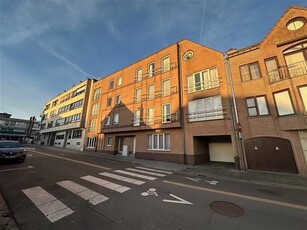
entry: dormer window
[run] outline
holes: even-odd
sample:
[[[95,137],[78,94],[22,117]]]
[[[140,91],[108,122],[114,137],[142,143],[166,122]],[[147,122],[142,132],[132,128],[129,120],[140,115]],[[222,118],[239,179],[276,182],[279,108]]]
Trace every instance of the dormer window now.
[[[302,17],[298,17],[296,18],[295,18],[289,21],[286,26],[288,30],[293,31],[297,30],[303,27],[306,23],[306,18]]]

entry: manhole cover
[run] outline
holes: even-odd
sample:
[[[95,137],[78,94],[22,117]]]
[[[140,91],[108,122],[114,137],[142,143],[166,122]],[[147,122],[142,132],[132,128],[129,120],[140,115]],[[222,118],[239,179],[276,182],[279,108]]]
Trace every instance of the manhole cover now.
[[[229,202],[223,201],[214,201],[216,202],[212,202],[211,205],[210,205],[212,209],[218,213],[222,214],[222,215],[234,217],[238,217],[244,214],[244,213],[243,209],[239,206],[235,204]]]
[[[275,191],[264,189],[255,189],[259,192],[264,193],[270,195],[281,196],[282,194],[282,193]]]

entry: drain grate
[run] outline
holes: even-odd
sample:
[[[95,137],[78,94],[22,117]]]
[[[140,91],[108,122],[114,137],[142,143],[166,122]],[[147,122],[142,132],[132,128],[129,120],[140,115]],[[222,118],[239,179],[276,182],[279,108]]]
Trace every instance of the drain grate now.
[[[281,196],[282,194],[282,193],[275,191],[264,189],[256,189],[257,191],[262,193],[270,195]]]
[[[226,216],[234,217],[238,217],[243,215],[244,214],[244,210],[239,206],[235,204],[229,202],[223,201],[215,201],[210,204],[211,209],[212,209],[216,212]]]

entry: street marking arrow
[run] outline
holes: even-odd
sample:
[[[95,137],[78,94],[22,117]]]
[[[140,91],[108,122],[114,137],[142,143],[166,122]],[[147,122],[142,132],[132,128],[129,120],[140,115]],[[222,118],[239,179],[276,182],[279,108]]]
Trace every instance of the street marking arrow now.
[[[191,180],[195,182],[198,182],[202,179],[198,178],[194,178],[184,177],[187,179]]]
[[[162,201],[167,202],[176,203],[183,204],[187,204],[192,205],[194,204],[183,199],[172,194],[169,195],[176,199],[178,200],[169,200],[165,199]]]

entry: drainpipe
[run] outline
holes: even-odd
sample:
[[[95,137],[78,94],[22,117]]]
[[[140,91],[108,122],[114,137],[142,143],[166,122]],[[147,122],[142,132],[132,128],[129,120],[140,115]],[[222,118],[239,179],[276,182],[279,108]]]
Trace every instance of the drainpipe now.
[[[239,120],[236,101],[234,89],[233,80],[231,70],[230,62],[228,58],[227,53],[224,57],[224,62],[226,71],[227,83],[228,94],[230,95],[229,102],[230,100],[231,110],[231,117],[233,129],[234,134],[235,134],[237,150],[236,163],[239,167],[241,171],[247,171],[247,168],[245,164],[245,160],[243,150],[242,138],[243,139],[241,131],[241,126]],[[230,90],[229,88],[230,85]]]
[[[182,129],[183,135],[183,157],[184,165],[188,164],[187,163],[186,148],[186,144],[185,140],[186,140],[185,130],[184,113],[184,109],[182,104],[183,98],[183,94],[181,78],[181,61],[180,63],[181,52],[180,45],[177,43],[176,42],[177,48],[177,54],[178,72],[178,78],[179,96],[179,102],[180,120],[180,125]]]

